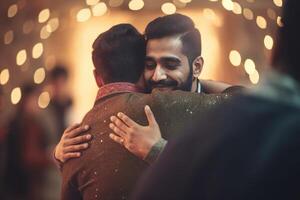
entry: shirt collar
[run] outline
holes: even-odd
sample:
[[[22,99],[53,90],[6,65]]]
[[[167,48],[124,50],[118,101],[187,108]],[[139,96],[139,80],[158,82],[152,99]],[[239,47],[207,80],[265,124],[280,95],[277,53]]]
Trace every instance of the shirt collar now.
[[[98,101],[98,100],[113,94],[121,93],[136,92],[143,92],[143,90],[137,87],[135,84],[126,82],[114,82],[116,83],[105,84],[104,86],[100,87],[97,94],[96,101]]]

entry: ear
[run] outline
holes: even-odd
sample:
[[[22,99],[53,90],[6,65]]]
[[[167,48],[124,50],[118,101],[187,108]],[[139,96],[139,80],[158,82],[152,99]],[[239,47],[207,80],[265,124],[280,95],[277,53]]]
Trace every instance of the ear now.
[[[203,66],[204,62],[203,57],[199,56],[193,61],[193,76],[194,78],[198,78],[200,76]]]
[[[104,82],[102,78],[98,73],[95,68],[93,72],[98,88],[99,86],[99,88],[102,87],[104,84]]]

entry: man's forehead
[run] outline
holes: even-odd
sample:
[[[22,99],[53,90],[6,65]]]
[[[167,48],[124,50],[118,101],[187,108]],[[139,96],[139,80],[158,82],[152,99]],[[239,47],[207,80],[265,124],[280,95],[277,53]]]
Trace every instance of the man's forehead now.
[[[168,51],[176,53],[181,53],[182,43],[179,37],[166,37],[164,38],[156,39],[152,39],[147,42],[147,53],[155,51],[156,52],[163,52]]]

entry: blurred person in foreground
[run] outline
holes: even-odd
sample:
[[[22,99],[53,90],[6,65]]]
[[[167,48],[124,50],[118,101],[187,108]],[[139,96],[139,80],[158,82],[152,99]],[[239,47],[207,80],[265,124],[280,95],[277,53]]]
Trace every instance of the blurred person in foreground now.
[[[27,84],[21,87],[22,97],[18,104],[15,116],[8,125],[8,131],[6,139],[6,157],[5,178],[4,176],[5,183],[4,188],[6,195],[2,198],[12,200],[17,199],[34,200],[44,199],[42,188],[45,180],[44,176],[48,166],[51,164],[51,158],[49,153],[47,150],[47,138],[45,135],[45,130],[39,120],[38,114],[40,111],[37,103],[40,90],[37,86],[31,84]]]
[[[264,77],[260,84],[249,93],[234,98],[206,116],[198,116],[178,139],[170,142],[156,164],[154,164],[141,181],[132,199],[144,200],[165,199],[186,199],[233,200],[242,199],[246,200],[285,199],[300,199],[299,186],[300,172],[299,168],[300,162],[300,72],[299,64],[300,38],[299,20],[300,16],[300,2],[296,0],[286,0],[283,12],[283,27],[279,29],[272,60],[272,68]]]
[[[227,93],[221,94],[207,94],[194,92],[172,91],[176,86],[183,85],[183,82],[173,81],[169,91],[154,90],[151,94],[145,94],[143,89],[137,86],[143,71],[144,67],[146,48],[144,37],[130,24],[119,24],[98,36],[93,45],[92,59],[95,68],[94,71],[95,80],[99,88],[96,100],[94,106],[86,115],[80,125],[75,125],[67,129],[62,137],[62,141],[58,147],[63,147],[63,154],[72,155],[72,149],[78,150],[87,147],[87,144],[78,144],[82,138],[88,138],[93,137],[88,149],[82,153],[80,158],[70,160],[63,165],[62,170],[63,185],[62,188],[62,199],[128,199],[129,195],[132,191],[137,180],[143,172],[149,165],[147,158],[147,152],[152,147],[146,146],[141,147],[139,157],[137,157],[109,138],[110,129],[109,126],[109,117],[119,112],[123,112],[144,125],[149,117],[149,120],[153,114],[146,105],[150,105],[153,109],[158,121],[156,127],[160,129],[164,138],[168,139],[176,136],[177,132],[176,130],[182,128],[187,121],[191,120],[196,113],[205,115],[206,111],[214,107],[224,101],[229,100],[231,95]],[[180,53],[185,62],[188,60],[189,52],[182,52],[179,48],[176,53]],[[87,133],[76,138],[73,137],[85,130]],[[191,73],[188,68],[185,75]],[[177,37],[188,34],[184,32]],[[181,69],[181,63],[176,65]],[[188,45],[195,45],[191,41]],[[196,37],[187,37],[192,40]],[[198,59],[193,56],[189,59]],[[192,67],[197,61],[192,66],[188,65],[184,67]],[[143,111],[145,107],[146,116]]]

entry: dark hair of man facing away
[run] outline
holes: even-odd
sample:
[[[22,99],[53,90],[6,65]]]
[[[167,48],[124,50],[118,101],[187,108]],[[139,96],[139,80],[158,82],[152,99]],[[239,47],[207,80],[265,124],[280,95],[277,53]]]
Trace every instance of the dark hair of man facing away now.
[[[146,42],[152,39],[159,39],[167,37],[179,36],[182,42],[183,47],[182,48],[182,53],[186,55],[188,58],[190,66],[191,67],[193,62],[197,57],[201,55],[201,35],[199,31],[195,26],[194,22],[188,17],[184,15],[180,14],[173,14],[157,18],[148,24],[145,30],[145,34]]]
[[[285,4],[285,8],[283,10],[283,16],[282,20],[283,26],[279,28],[277,42],[275,43],[275,47],[273,55],[272,63],[274,68],[293,77],[298,81],[300,81],[299,55],[300,49],[300,29],[299,25],[300,13],[300,2],[296,0],[290,0]]]
[[[96,74],[101,76],[103,81],[105,84],[115,82],[125,82],[136,83],[139,79],[144,68],[145,52],[145,42],[144,38],[132,25],[128,24],[120,24],[113,27],[109,30],[99,35],[99,36],[95,41],[93,45],[92,59],[95,67]]]

